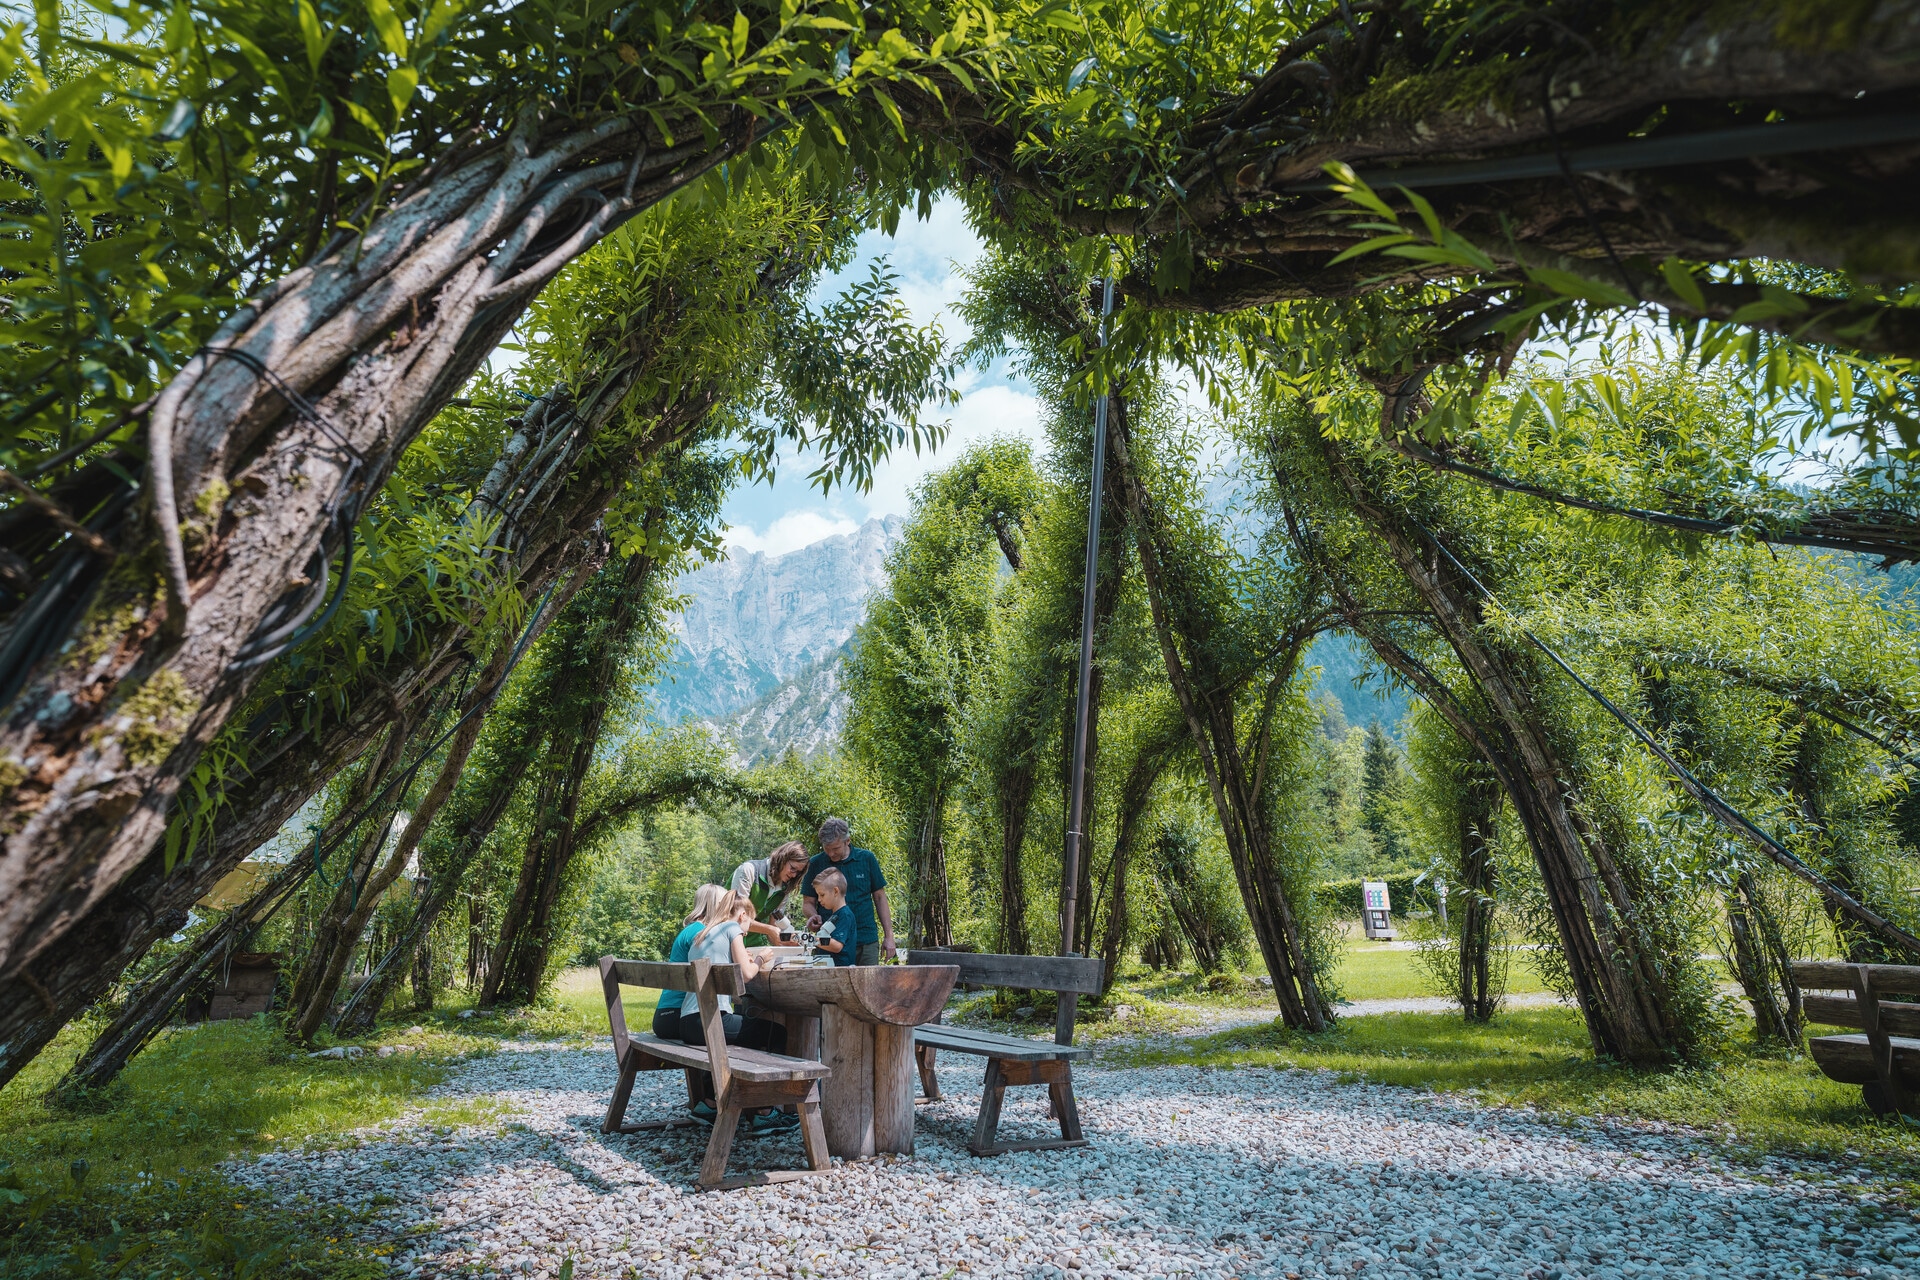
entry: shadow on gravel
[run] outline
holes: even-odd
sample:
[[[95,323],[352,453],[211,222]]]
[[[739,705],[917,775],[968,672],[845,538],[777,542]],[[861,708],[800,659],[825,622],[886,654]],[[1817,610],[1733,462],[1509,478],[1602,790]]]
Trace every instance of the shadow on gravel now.
[[[900,1177],[928,1176],[1039,1208],[1064,1227],[1088,1226],[1097,1245],[1103,1223],[1215,1253],[1223,1275],[1344,1274],[1360,1263],[1372,1275],[1608,1275],[1776,1275],[1780,1249],[1793,1249],[1796,1274],[1895,1275],[1920,1255],[1920,1237],[1907,1214],[1889,1216],[1798,1178],[1785,1161],[1761,1179],[1728,1169],[1712,1144],[1690,1136],[1561,1123],[1398,1088],[1338,1083],[1311,1073],[1225,1070],[1105,1071],[1085,1071],[1080,1093],[1090,1148],[977,1158],[966,1151],[979,1095],[960,1091],[917,1111],[917,1159],[900,1165]],[[584,1138],[643,1171],[687,1189],[708,1138],[705,1128],[605,1137],[595,1115],[570,1117]],[[1005,1141],[1056,1135],[1040,1089],[1009,1089],[1000,1132]],[[797,1134],[738,1142],[732,1171],[804,1167]],[[681,1105],[678,1081],[635,1092],[632,1120],[664,1118]]]
[[[976,1158],[964,1149],[978,1108],[977,1084],[953,1070],[944,1100],[917,1108],[916,1157],[743,1192],[695,1194],[690,1187],[709,1134],[703,1127],[603,1136],[598,1108],[614,1081],[607,1055],[555,1053],[539,1081],[484,1063],[451,1091],[456,1099],[492,1098],[526,1114],[498,1131],[417,1125],[336,1153],[288,1153],[256,1169],[262,1184],[351,1203],[379,1193],[395,1196],[393,1231],[427,1275],[466,1267],[556,1275],[562,1256],[579,1256],[579,1280],[644,1273],[685,1276],[695,1260],[741,1275],[835,1250],[825,1275],[962,1274],[953,1260],[1007,1277],[1189,1275],[1196,1277],[1477,1276],[1529,1277],[1910,1275],[1920,1256],[1920,1232],[1910,1214],[1871,1204],[1860,1189],[1812,1185],[1790,1161],[1769,1162],[1758,1175],[1733,1169],[1714,1145],[1689,1135],[1564,1123],[1403,1088],[1338,1082],[1328,1072],[1180,1067],[1075,1071],[1090,1148]],[[800,1138],[795,1132],[736,1141],[732,1172],[804,1167]],[[679,1076],[652,1072],[637,1083],[628,1115],[634,1122],[678,1116],[685,1100]],[[1009,1089],[1001,1131],[1008,1140],[1050,1135],[1043,1089]],[[603,1250],[645,1248],[602,1267],[588,1247],[592,1232],[612,1233]]]

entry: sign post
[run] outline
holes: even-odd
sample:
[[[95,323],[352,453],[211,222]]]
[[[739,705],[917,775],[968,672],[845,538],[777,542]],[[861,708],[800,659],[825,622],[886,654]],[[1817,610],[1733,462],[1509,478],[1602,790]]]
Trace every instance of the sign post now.
[[[1363,881],[1363,927],[1368,940],[1393,940],[1397,935],[1390,923],[1391,906],[1388,886],[1385,882]]]

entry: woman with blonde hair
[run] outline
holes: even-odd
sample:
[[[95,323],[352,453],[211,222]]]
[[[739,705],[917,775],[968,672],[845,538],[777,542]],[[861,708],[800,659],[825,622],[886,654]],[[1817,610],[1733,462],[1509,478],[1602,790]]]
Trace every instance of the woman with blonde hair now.
[[[745,930],[755,914],[751,900],[728,890],[716,905],[688,950],[688,960],[737,965],[743,981],[753,979],[760,969],[744,941]],[[730,996],[717,996],[725,1043],[783,1055],[786,1047],[786,1027],[768,1019],[734,1014]],[[698,1046],[705,1044],[698,996],[690,992],[681,999],[680,1038],[689,1045]],[[757,1112],[750,1122],[750,1132],[772,1132],[798,1124],[798,1115],[767,1109]]]
[[[693,907],[671,945],[667,959],[671,963],[684,963],[688,960],[690,946],[705,926],[708,918],[721,908],[723,903],[730,905],[731,892],[718,884],[703,884],[696,890]],[[687,993],[663,989],[654,1012],[652,1031],[657,1038],[681,1040],[680,1024],[682,1001]]]

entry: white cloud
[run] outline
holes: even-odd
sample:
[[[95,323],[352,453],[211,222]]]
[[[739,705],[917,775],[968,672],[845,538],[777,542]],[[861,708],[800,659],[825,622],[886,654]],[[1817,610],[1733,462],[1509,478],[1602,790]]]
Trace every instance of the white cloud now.
[[[759,534],[747,525],[731,525],[722,539],[726,545],[776,558],[827,538],[854,532],[858,527],[858,522],[841,514],[814,509],[788,510],[776,518]]]
[[[971,389],[948,413],[949,433],[938,449],[918,454],[909,449],[895,452],[874,469],[873,489],[862,497],[868,516],[907,515],[911,506],[911,492],[927,475],[954,463],[971,445],[995,436],[1021,436],[1032,442],[1037,456],[1044,447],[1040,401],[1029,391],[1017,385],[995,383]]]
[[[887,258],[895,277],[899,294],[916,324],[924,325],[938,320],[951,341],[964,341],[970,331],[952,310],[964,290],[962,271],[984,253],[984,244],[966,223],[959,202],[944,198],[935,200],[929,218],[923,222],[906,213],[893,237],[878,229],[864,233],[856,243],[854,259],[845,270],[823,279],[816,288],[813,300],[817,306],[853,282],[865,279],[875,259]]]
[[[929,417],[950,422],[949,435],[938,449],[915,455],[911,448],[893,453],[874,468],[872,489],[865,494],[838,488],[825,498],[805,480],[818,458],[811,454],[782,456],[774,483],[735,489],[722,512],[736,526],[725,536],[729,545],[779,555],[852,528],[866,519],[911,513],[911,491],[931,472],[950,465],[973,444],[993,436],[1012,435],[1032,440],[1037,456],[1044,448],[1039,399],[1020,381],[1009,377],[1004,366],[985,371],[962,372],[963,401],[947,410],[931,410]],[[862,234],[849,267],[817,284],[812,300],[817,305],[866,276],[874,259],[886,256],[895,272],[901,297],[917,325],[938,321],[951,342],[963,342],[969,331],[952,309],[964,290],[963,270],[983,254],[985,246],[966,223],[959,202],[940,198],[925,222],[904,215],[895,237],[876,230]]]

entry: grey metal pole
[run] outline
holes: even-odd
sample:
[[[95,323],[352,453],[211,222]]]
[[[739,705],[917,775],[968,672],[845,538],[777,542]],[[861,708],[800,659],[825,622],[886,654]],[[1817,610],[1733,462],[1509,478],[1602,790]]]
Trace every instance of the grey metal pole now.
[[[1106,393],[1096,399],[1083,596],[1081,636],[1075,724],[1070,775],[1069,810],[1063,874],[1060,951],[1062,955],[1076,954],[1073,947],[1084,812],[1084,787],[1090,708],[1088,696],[1094,649],[1094,617],[1109,397]],[[1099,336],[1101,348],[1106,345],[1114,297],[1114,279],[1105,279]],[[1067,1007],[1068,996],[1062,995],[1058,1027],[1071,1028],[1071,1012]]]

